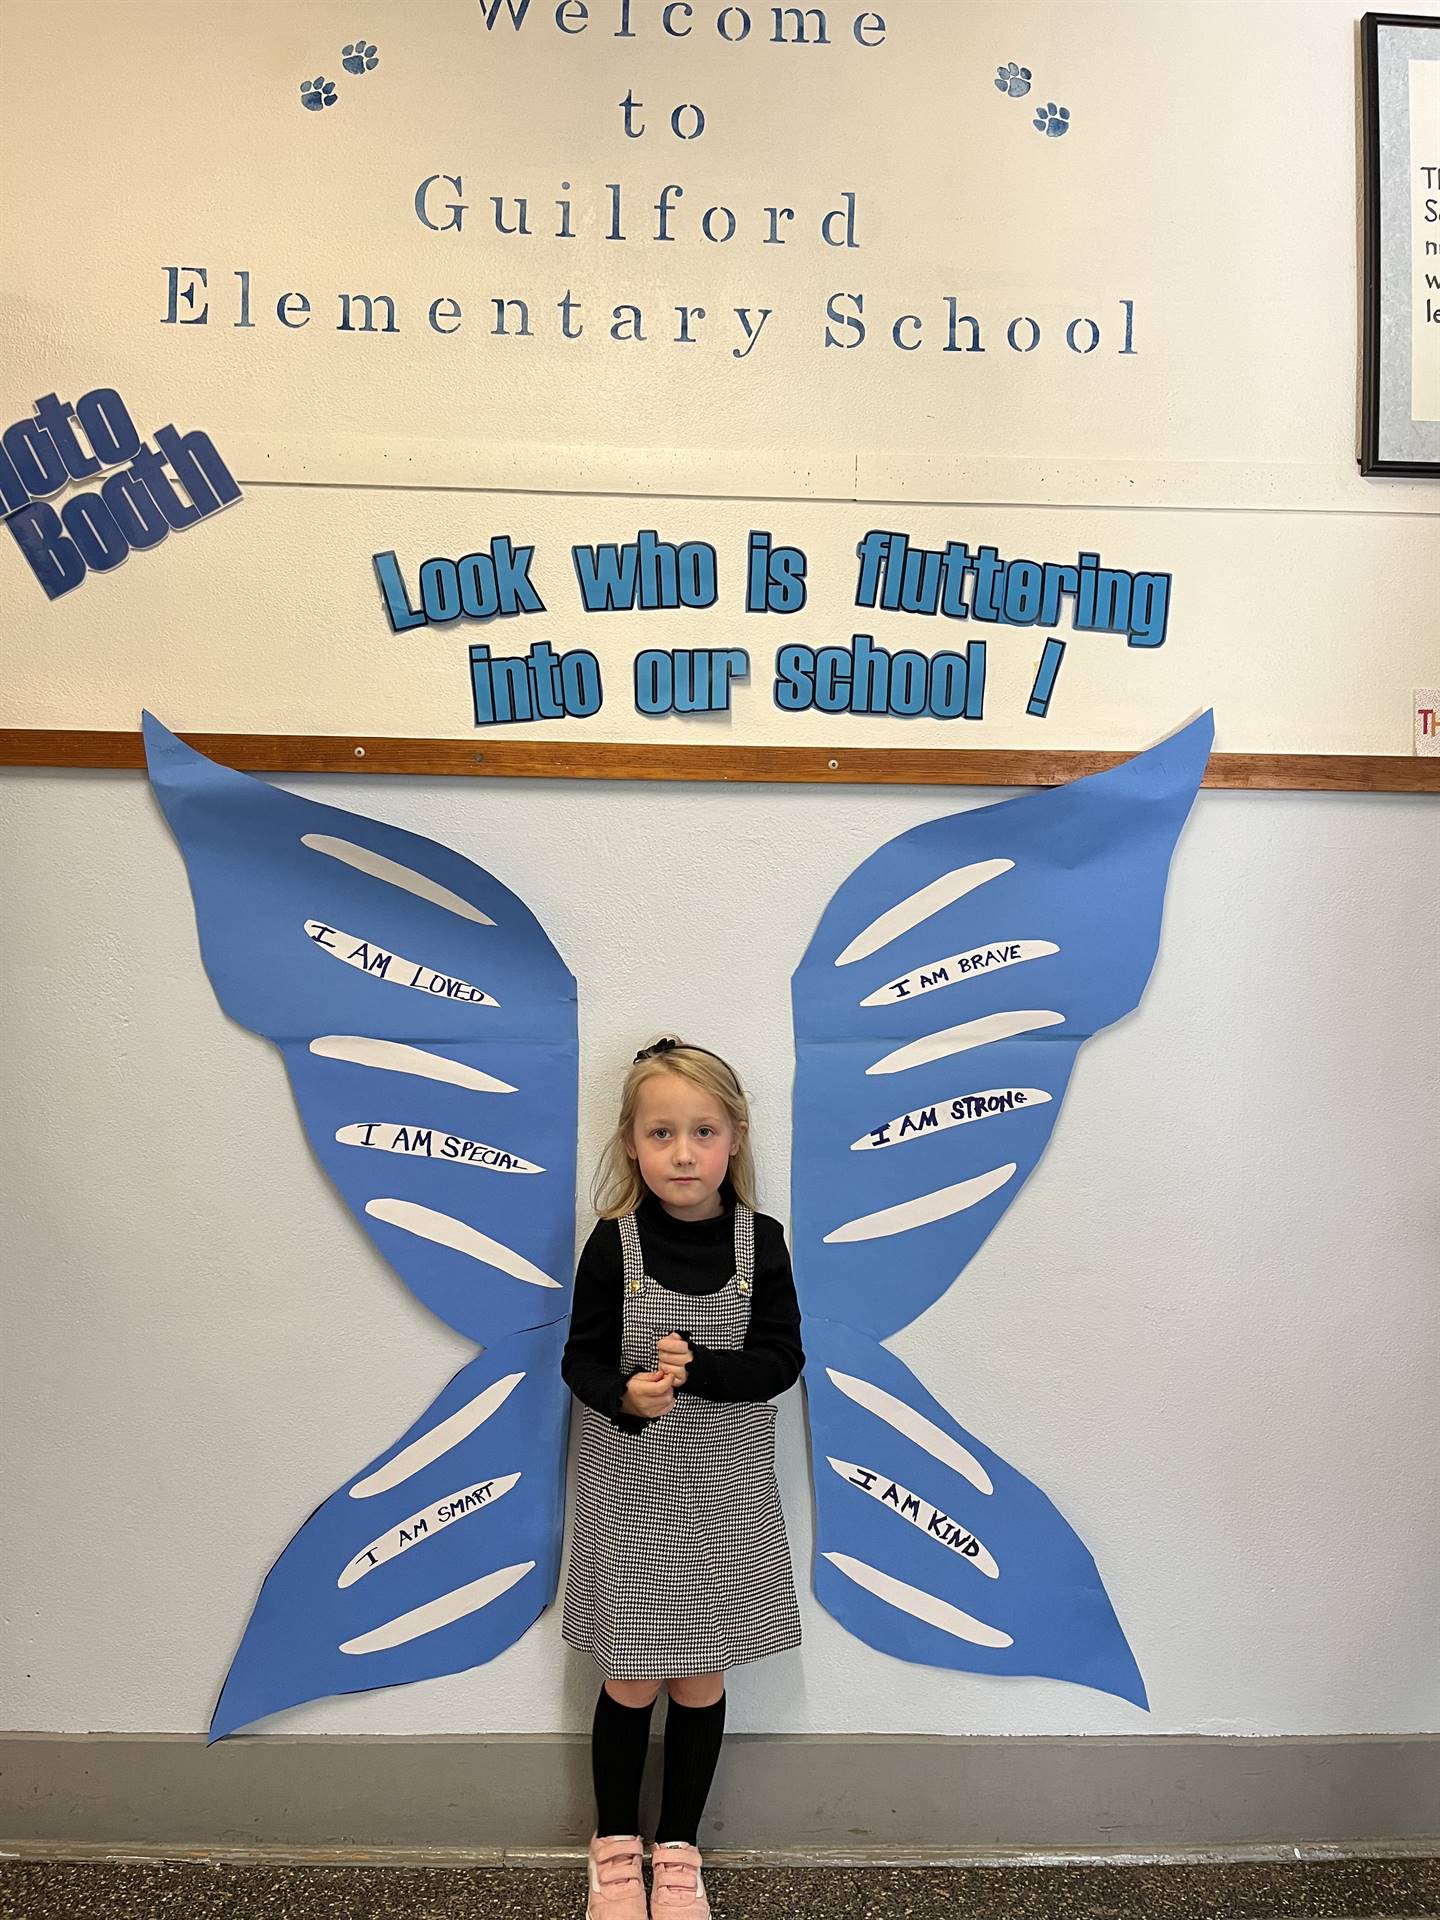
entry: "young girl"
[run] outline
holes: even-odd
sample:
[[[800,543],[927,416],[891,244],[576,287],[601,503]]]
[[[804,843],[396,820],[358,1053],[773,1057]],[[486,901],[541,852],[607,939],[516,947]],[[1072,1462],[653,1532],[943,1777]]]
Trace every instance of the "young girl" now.
[[[646,1920],[638,1800],[654,1702],[663,1684],[668,1690],[661,1810],[652,1860],[655,1920],[703,1920],[710,1914],[696,1842],[724,1731],[726,1669],[800,1644],[798,1609],[775,1473],[773,1397],[791,1387],[803,1368],[799,1311],[782,1228],[755,1211],[747,1102],[734,1073],[718,1055],[666,1038],[638,1054],[626,1078],[618,1124],[596,1178],[595,1203],[600,1217],[580,1259],[563,1377],[584,1408],[563,1627],[566,1642],[590,1654],[605,1677],[595,1712],[592,1749],[598,1825],[589,1849],[590,1920]]]

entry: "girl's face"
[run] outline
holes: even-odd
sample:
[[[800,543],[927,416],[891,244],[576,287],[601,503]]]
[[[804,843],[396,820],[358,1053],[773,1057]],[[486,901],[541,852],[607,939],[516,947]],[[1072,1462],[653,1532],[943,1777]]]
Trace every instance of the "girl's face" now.
[[[713,1095],[673,1072],[650,1075],[640,1086],[631,1136],[624,1142],[646,1185],[673,1218],[698,1221],[718,1216],[723,1211],[720,1192],[732,1155],[739,1150],[740,1139],[723,1104]]]

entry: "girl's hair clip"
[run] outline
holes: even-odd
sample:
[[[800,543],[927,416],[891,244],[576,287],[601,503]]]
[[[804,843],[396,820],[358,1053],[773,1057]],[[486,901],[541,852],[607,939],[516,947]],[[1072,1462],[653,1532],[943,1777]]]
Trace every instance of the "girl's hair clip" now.
[[[666,1036],[635,1054],[632,1065],[640,1063],[645,1060],[680,1048],[684,1043],[672,1036]]]
[[[740,1085],[739,1078],[723,1057],[706,1048],[698,1047],[671,1036],[666,1036],[635,1054],[631,1067],[654,1057],[665,1055],[678,1049],[705,1055],[716,1060],[730,1076],[738,1089]]]

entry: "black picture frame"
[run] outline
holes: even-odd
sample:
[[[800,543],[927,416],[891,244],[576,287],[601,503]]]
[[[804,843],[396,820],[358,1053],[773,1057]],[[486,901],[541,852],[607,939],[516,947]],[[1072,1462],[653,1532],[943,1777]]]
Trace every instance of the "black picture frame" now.
[[[1386,183],[1383,162],[1388,128],[1382,122],[1382,35],[1423,34],[1440,42],[1440,16],[1365,13],[1360,24],[1361,52],[1364,225],[1362,308],[1363,324],[1359,466],[1363,475],[1398,475],[1440,477],[1440,422],[1408,422],[1404,447],[1387,415],[1386,397],[1399,381],[1406,396],[1410,390],[1410,371],[1386,363]],[[1411,299],[1411,263],[1406,225],[1405,299]]]

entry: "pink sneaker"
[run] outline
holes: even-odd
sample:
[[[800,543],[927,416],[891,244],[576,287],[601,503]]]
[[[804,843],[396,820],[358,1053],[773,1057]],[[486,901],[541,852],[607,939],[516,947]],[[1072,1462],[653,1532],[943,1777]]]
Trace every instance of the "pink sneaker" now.
[[[703,1880],[701,1855],[695,1847],[682,1843],[657,1843],[652,1852],[653,1886],[650,1910],[654,1920],[710,1920],[711,1911]]]
[[[642,1868],[644,1842],[637,1836],[610,1836],[590,1839],[588,1853],[589,1894],[586,1912],[588,1920],[648,1920]]]

